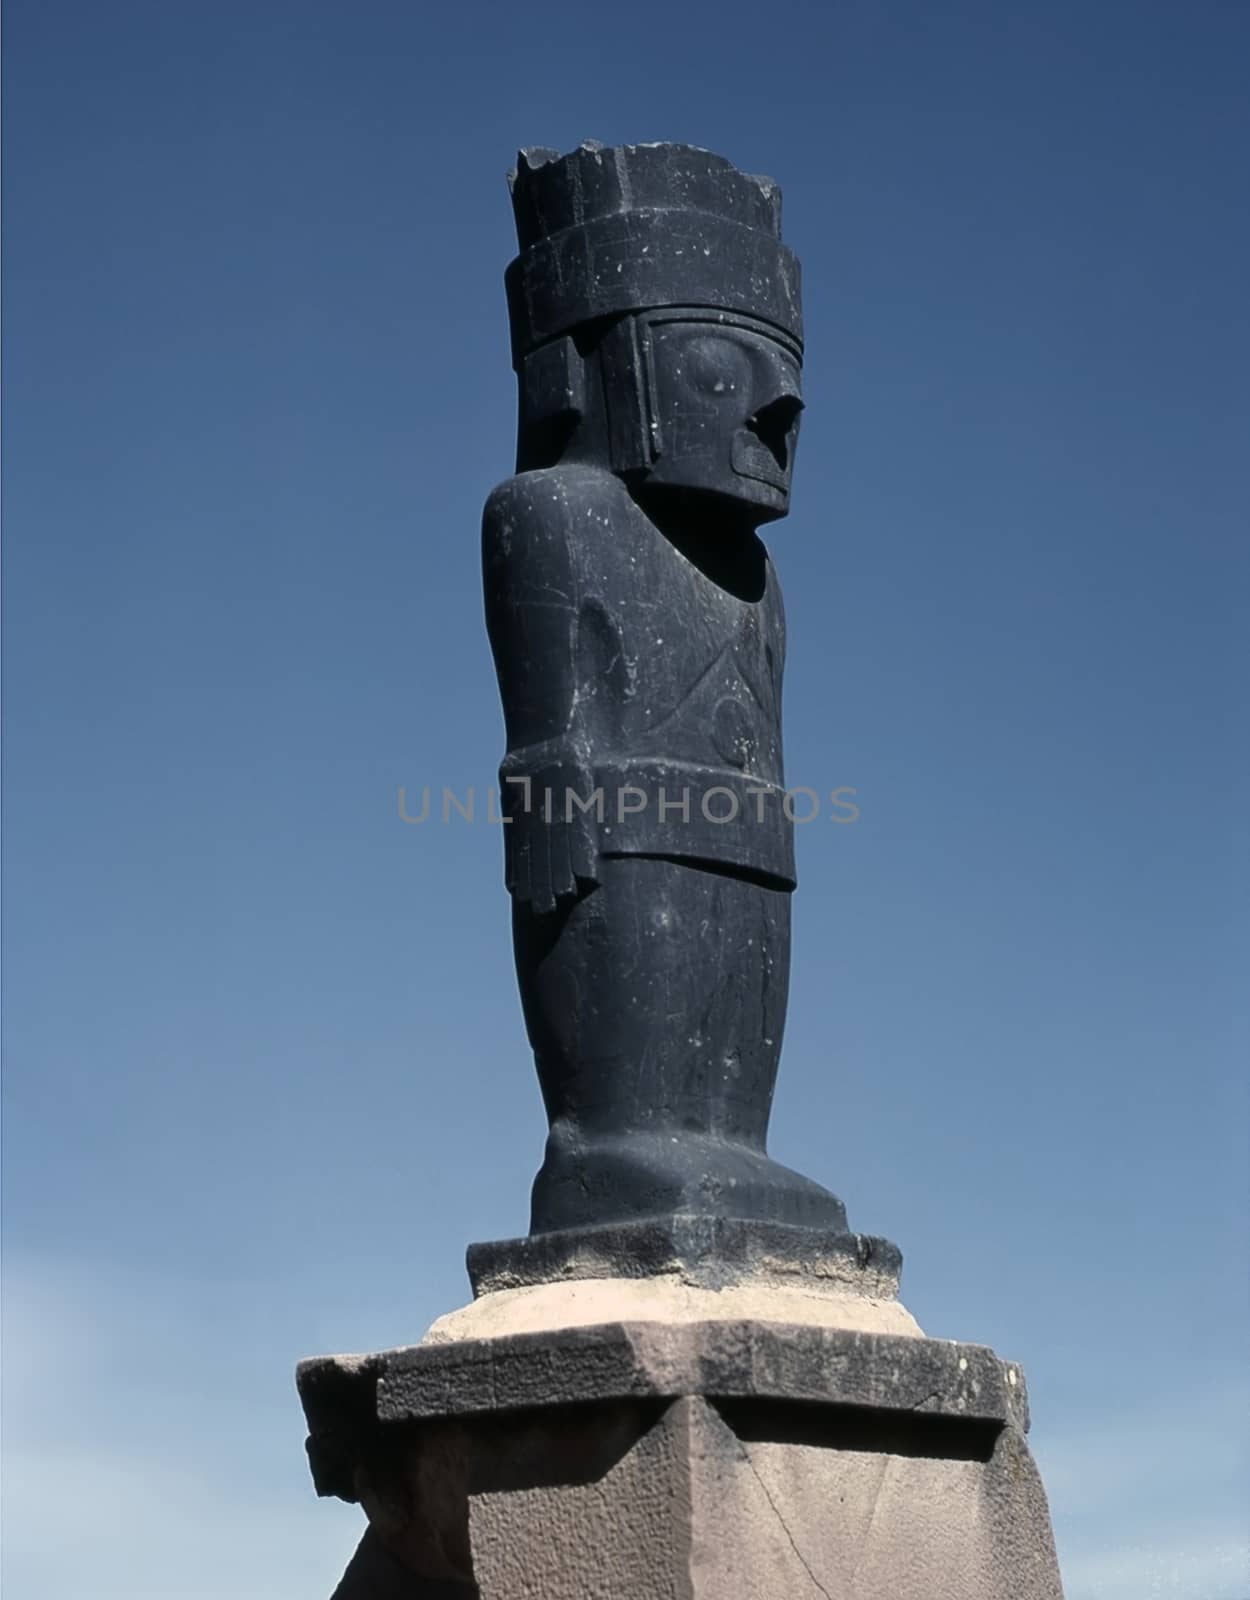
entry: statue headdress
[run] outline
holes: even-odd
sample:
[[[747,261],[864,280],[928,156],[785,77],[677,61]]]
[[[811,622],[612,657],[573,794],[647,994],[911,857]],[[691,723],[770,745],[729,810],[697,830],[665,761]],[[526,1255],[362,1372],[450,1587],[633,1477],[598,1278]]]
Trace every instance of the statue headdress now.
[[[693,306],[749,316],[771,325],[799,347],[802,343],[799,262],[780,237],[781,194],[771,179],[740,173],[727,159],[690,145],[658,143],[606,147],[589,140],[567,155],[536,148],[522,150],[509,177],[520,251],[506,272],[514,365],[519,369],[529,353],[580,326],[609,316],[667,306]]]

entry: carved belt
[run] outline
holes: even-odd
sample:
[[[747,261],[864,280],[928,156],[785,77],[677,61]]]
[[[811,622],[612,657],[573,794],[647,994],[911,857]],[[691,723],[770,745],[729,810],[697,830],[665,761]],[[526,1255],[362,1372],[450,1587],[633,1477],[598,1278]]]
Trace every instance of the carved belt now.
[[[590,772],[575,761],[544,763],[528,769],[514,755],[503,768],[507,887],[516,898],[531,902],[539,913],[553,908],[559,896],[579,893],[579,884],[598,882],[597,861],[603,857],[660,857],[735,869],[785,891],[795,888],[792,821],[786,815],[784,789],[736,770],[665,760],[600,762]]]

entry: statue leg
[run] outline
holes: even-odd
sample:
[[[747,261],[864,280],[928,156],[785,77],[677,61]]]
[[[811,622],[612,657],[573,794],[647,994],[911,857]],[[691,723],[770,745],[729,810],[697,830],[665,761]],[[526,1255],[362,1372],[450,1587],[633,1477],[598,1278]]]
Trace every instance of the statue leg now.
[[[664,859],[621,857],[600,860],[600,886],[547,916],[534,916],[524,904],[514,908],[514,935],[520,988],[552,1133],[534,1191],[533,1232],[677,1212],[843,1227],[843,1207],[826,1191],[766,1157],[766,1132],[782,1041],[788,988],[790,895],[724,872]]]

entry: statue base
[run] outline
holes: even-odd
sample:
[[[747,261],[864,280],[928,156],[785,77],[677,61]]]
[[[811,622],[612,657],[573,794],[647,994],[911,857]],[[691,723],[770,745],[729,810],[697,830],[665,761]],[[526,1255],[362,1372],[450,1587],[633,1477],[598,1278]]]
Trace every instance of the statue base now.
[[[903,1260],[897,1247],[889,1241],[846,1231],[712,1216],[674,1214],[605,1225],[581,1227],[470,1245],[467,1254],[468,1273],[475,1296],[508,1289],[575,1280],[615,1278],[674,1278],[694,1286],[716,1289],[747,1281],[803,1282],[811,1287],[838,1287],[862,1294],[896,1297]]]
[[[682,1275],[595,1277],[494,1289],[436,1323],[422,1344],[363,1357],[328,1357],[301,1363],[297,1379],[310,1430],[309,1455],[317,1492],[362,1503],[371,1525],[333,1600],[584,1600],[590,1593],[608,1600],[781,1600],[838,1595],[850,1600],[1062,1600],[1045,1496],[1026,1445],[1027,1401],[1021,1371],[985,1347],[926,1338],[880,1276],[877,1294],[855,1292],[843,1276],[757,1268],[713,1289]],[[475,1258],[483,1285],[511,1251],[488,1245]]]

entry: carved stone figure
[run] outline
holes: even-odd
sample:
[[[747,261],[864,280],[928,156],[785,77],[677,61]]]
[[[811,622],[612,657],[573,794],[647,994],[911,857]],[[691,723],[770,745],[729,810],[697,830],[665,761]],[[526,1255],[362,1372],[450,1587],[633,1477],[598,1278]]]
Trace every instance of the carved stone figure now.
[[[417,1345],[301,1363],[298,1377],[317,1492],[361,1502],[371,1524],[334,1600],[522,1600],[846,1596],[869,1600],[1063,1600],[1045,1497],[1027,1447],[1028,1407],[1021,1369],[982,1346],[926,1337],[898,1297],[900,1254],[891,1242],[849,1233],[839,1200],[766,1156],[765,1138],[786,1010],[793,859],[784,799],[780,711],[785,632],[778,583],[756,529],[786,512],[797,436],[801,342],[797,265],[780,240],[777,190],[700,149],[642,145],[522,154],[512,187],[522,251],[507,277],[521,403],[518,474],[491,494],[484,517],[485,604],[506,716],[507,866],[520,988],[551,1127],[528,1236],[469,1246],[473,1303],[438,1319]]]
[[[533,1195],[532,1234],[677,1214],[846,1229],[843,1205],[823,1188],[768,1159],[765,1142],[787,1006],[794,840],[784,792],[781,727],[785,629],[779,582],[757,528],[786,514],[799,425],[802,342],[798,262],[781,240],[778,188],[705,151],[671,143],[604,148],[589,142],[567,156],[529,149],[510,178],[521,252],[506,275],[519,401],[517,473],[489,496],[482,526],[486,614],[506,720],[507,754],[500,770],[517,976],[551,1130]]]

